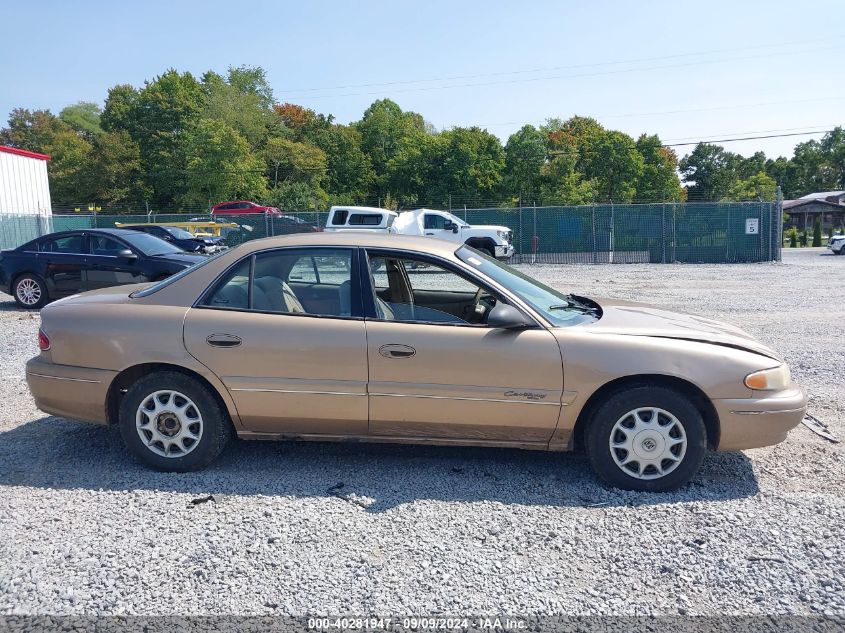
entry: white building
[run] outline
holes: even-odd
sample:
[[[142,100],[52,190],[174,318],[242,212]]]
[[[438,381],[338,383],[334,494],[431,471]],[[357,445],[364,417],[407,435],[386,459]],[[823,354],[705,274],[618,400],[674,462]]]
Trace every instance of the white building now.
[[[0,248],[11,248],[52,230],[52,216],[47,167],[50,156],[16,148],[0,145]]]

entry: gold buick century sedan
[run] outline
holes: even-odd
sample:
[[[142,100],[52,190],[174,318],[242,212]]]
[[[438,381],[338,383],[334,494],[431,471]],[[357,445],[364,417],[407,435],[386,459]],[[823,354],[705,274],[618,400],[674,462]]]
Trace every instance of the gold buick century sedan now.
[[[114,287],[68,297],[48,305],[41,311],[40,354],[27,363],[27,380],[38,407],[46,413],[118,427],[129,451],[147,466],[166,471],[200,470],[217,457],[233,434],[245,439],[339,440],[512,447],[554,451],[585,450],[595,471],[609,484],[626,489],[660,491],[681,487],[696,474],[708,449],[726,451],[778,444],[803,417],[807,393],[793,381],[781,356],[740,329],[715,321],[630,302],[598,300],[559,292],[471,248],[433,239],[374,234],[316,233],[257,240],[214,256],[157,284]]]

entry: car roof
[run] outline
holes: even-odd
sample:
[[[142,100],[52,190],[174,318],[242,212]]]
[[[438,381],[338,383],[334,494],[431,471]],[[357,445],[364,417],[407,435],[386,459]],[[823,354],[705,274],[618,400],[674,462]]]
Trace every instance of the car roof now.
[[[389,233],[368,232],[356,230],[344,231],[309,233],[299,233],[291,235],[264,238],[249,241],[238,247],[241,252],[263,250],[272,248],[301,246],[305,247],[318,246],[354,246],[370,248],[405,249],[446,256],[453,254],[456,250],[458,245],[453,242],[430,237],[422,237],[408,236]]]
[[[137,232],[133,230],[118,228],[87,228],[85,229],[79,229],[56,232],[45,235],[35,239],[43,240],[44,239],[53,239],[61,237],[85,233],[101,233],[119,236],[132,236],[137,235]]]

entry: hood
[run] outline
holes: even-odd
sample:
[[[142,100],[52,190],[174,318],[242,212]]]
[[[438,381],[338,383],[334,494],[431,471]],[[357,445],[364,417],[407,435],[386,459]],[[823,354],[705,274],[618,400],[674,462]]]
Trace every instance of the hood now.
[[[509,233],[513,233],[511,228],[503,226],[483,225],[470,224],[469,227],[464,226],[463,229],[477,230],[496,231],[500,231]]]
[[[156,259],[168,261],[181,264],[192,265],[198,263],[208,258],[204,255],[186,253],[167,253],[167,254],[151,256]]]
[[[701,342],[735,348],[763,355],[783,363],[783,358],[776,352],[740,328],[715,320],[671,311],[645,304],[615,300],[593,299],[601,306],[603,313],[600,320],[582,327],[598,333],[665,338]]]

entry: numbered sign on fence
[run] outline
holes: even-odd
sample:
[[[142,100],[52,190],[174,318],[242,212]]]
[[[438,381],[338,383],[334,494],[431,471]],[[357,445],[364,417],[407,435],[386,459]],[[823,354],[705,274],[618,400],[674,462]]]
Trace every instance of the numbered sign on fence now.
[[[759,218],[747,218],[745,225],[745,233],[749,235],[755,235],[759,233]]]

